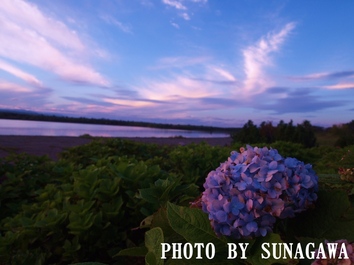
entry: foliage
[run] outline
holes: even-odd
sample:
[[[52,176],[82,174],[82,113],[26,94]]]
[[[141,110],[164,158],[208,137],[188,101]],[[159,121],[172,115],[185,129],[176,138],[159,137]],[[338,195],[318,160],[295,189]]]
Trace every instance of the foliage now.
[[[168,155],[168,160],[169,165],[165,165],[165,168],[183,176],[185,180],[191,183],[194,183],[200,187],[204,184],[205,177],[211,170],[218,166],[220,162],[228,155],[229,150],[226,148],[211,146],[203,142],[199,144],[192,144],[185,146],[179,146],[173,149]]]
[[[60,161],[52,161],[47,157],[38,157],[26,155],[12,155],[0,160],[0,264],[154,264],[161,264],[161,243],[214,243],[216,250],[214,259],[196,259],[196,252],[191,259],[174,259],[170,251],[166,255],[165,264],[271,264],[275,263],[294,264],[300,261],[287,259],[283,260],[265,259],[260,258],[262,243],[300,242],[301,243],[343,239],[354,242],[354,184],[340,179],[339,168],[353,168],[354,146],[339,148],[319,146],[304,149],[301,143],[290,143],[283,140],[269,144],[285,157],[290,156],[311,164],[319,176],[319,186],[318,199],[312,208],[290,219],[280,219],[275,222],[272,232],[263,237],[248,239],[231,239],[225,236],[217,236],[212,228],[208,215],[199,208],[200,197],[202,186],[209,172],[220,166],[220,162],[226,160],[230,151],[241,147],[240,143],[236,143],[231,147],[213,147],[204,143],[181,146],[162,146],[132,142],[119,139],[95,139],[89,144],[69,149],[62,153]],[[237,258],[228,260],[227,243],[248,244],[246,259]],[[265,129],[270,124],[263,124]]]
[[[101,138],[103,139],[98,139],[88,144],[71,148],[67,151],[61,152],[61,159],[69,161],[77,166],[85,167],[93,163],[99,159],[112,156],[125,156],[134,158],[138,160],[142,160],[144,161],[158,157],[165,157],[168,153],[172,147],[166,146],[158,146],[154,144],[148,144],[138,143],[133,141],[123,140],[119,138],[111,138],[107,139]]]
[[[176,259],[170,251],[166,253],[167,260],[166,264],[248,264],[254,265],[271,264],[276,261],[272,259],[265,260],[260,258],[260,250],[259,246],[264,242],[275,243],[283,242],[277,234],[269,234],[265,237],[249,240],[234,240],[230,241],[227,237],[221,237],[216,235],[210,225],[207,215],[197,208],[193,208],[178,206],[174,204],[168,203],[167,208],[163,208],[153,216],[152,229],[160,228],[163,232],[164,238],[163,242],[168,243],[189,243],[194,244],[204,242],[205,244],[212,243],[215,247],[215,254],[212,259],[207,259],[206,253],[201,253],[202,259],[196,259],[198,253],[193,253],[192,259]],[[247,260],[241,259],[240,255],[232,259],[227,260],[228,254],[228,243],[232,243],[249,244],[246,252]],[[131,251],[127,250],[118,253],[118,255],[130,255]],[[289,260],[285,259],[277,262],[279,264],[288,264]]]
[[[48,157],[44,156],[40,157],[35,157],[25,154],[21,154],[19,155],[11,155],[1,160],[0,161],[0,220],[6,217],[14,215],[20,210],[22,205],[33,202],[37,191],[47,185],[56,181],[56,170],[60,167],[61,163],[55,164],[50,161]]]
[[[339,167],[339,171],[340,177],[341,179],[350,182],[354,182],[354,152],[349,149],[348,150],[348,151],[341,159],[342,164],[344,164],[343,166]]]
[[[331,129],[333,133],[334,134],[338,136],[336,143],[337,146],[343,147],[354,144],[354,120],[351,121],[351,122],[344,124],[341,126],[336,126],[334,125]]]
[[[2,260],[12,264],[20,264],[23,260],[28,264],[41,263],[49,263],[64,264],[68,262],[96,260],[104,262],[111,260],[110,253],[115,250],[124,248],[128,239],[133,242],[138,235],[136,243],[140,243],[139,235],[140,231],[132,231],[133,227],[138,227],[141,220],[156,211],[169,200],[182,204],[186,201],[190,201],[197,196],[197,187],[193,184],[181,184],[181,180],[172,174],[162,171],[157,165],[148,167],[145,163],[124,157],[111,157],[98,160],[96,163],[81,169],[75,169],[68,175],[61,176],[67,181],[48,184],[35,190],[32,201],[27,203],[22,200],[18,206],[16,215],[1,219],[0,255]],[[7,179],[1,184],[1,191],[11,185],[13,180],[9,174]],[[25,190],[18,190],[19,197],[26,195]]]
[[[230,136],[233,138],[234,142],[246,143],[253,144],[259,142],[261,142],[265,139],[261,139],[260,134],[260,133],[257,127],[253,122],[252,120],[248,120],[248,122],[244,124],[244,125],[241,130]]]

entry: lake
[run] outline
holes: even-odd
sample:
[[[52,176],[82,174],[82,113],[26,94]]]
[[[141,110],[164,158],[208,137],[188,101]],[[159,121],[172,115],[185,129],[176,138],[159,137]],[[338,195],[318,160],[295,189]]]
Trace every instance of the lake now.
[[[44,136],[78,136],[88,134],[92,136],[111,137],[155,137],[159,138],[176,137],[180,136],[188,138],[196,138],[227,137],[230,135],[223,133],[212,133],[197,131],[166,129],[149,128],[145,127],[125,126],[100,125],[90,124],[63,123],[59,122],[26,121],[22,120],[12,120],[0,119],[0,135],[21,135]]]

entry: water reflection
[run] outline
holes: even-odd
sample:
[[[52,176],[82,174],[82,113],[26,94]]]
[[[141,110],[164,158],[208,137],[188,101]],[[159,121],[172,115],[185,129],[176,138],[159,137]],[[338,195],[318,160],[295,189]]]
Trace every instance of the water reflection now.
[[[222,137],[228,137],[228,134],[218,133],[211,133],[194,131],[178,130],[147,128],[143,127],[121,126],[103,125],[83,124],[52,122],[31,121],[15,120],[4,120],[0,119],[0,135],[14,135],[59,136],[78,136],[88,134],[92,136],[113,137],[173,137],[180,136],[190,138],[199,138]]]

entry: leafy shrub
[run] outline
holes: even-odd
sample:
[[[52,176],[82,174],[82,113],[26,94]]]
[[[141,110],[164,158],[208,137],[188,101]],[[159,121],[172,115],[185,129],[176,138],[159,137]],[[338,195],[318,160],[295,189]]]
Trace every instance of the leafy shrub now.
[[[221,161],[225,161],[232,149],[241,147],[237,142],[230,148],[211,146],[204,143],[181,146],[160,146],[152,144],[145,144],[119,139],[95,139],[89,144],[69,149],[63,153],[59,161],[52,161],[47,157],[39,157],[23,155],[8,157],[0,160],[0,264],[57,264],[84,263],[88,261],[95,261],[107,264],[141,264],[145,261],[150,264],[161,264],[159,242],[213,242],[217,247],[216,257],[211,263],[234,264],[244,264],[241,259],[226,261],[227,242],[236,242],[226,237],[217,237],[213,231],[207,215],[201,209],[187,207],[192,200],[198,202],[198,195],[208,173],[219,166]],[[329,241],[344,237],[349,241],[354,241],[353,229],[354,225],[354,187],[352,183],[340,181],[337,168],[353,165],[354,145],[343,149],[323,146],[303,149],[302,145],[285,142],[275,142],[269,145],[277,150],[284,156],[291,156],[312,164],[319,175],[320,189],[315,207],[291,219],[279,220],[275,223],[273,232],[264,237],[250,240],[250,247],[247,252],[247,264],[272,264],[275,260],[260,260],[260,243],[265,242],[273,243],[284,242],[322,242],[326,237]],[[180,264],[206,264],[209,260],[182,260]],[[176,264],[169,255],[165,264]],[[293,261],[282,260],[286,265]],[[345,154],[347,159],[341,159]],[[121,253],[113,258],[117,252]]]
[[[354,167],[354,161],[353,157],[354,149],[354,145],[348,146],[344,148],[332,147],[321,146],[312,150],[316,152],[316,156],[319,157],[314,164],[317,172],[321,173],[330,174],[338,174],[338,169],[341,168]],[[342,159],[343,157],[347,157],[346,159]]]
[[[168,164],[165,168],[177,174],[182,176],[184,180],[188,183],[194,183],[201,188],[206,176],[211,170],[219,165],[220,161],[224,160],[228,155],[228,149],[226,148],[211,146],[204,142],[199,144],[192,144],[184,146],[179,146],[172,150],[168,155]]]
[[[99,159],[106,157],[115,156],[126,156],[145,161],[157,157],[166,157],[168,153],[172,148],[168,146],[158,146],[155,144],[146,144],[122,139],[118,138],[110,138],[108,139],[96,139],[89,143],[88,144],[71,148],[66,151],[62,152],[60,156],[62,160],[67,160],[76,165],[84,167],[93,163]]]
[[[148,166],[144,163],[125,157],[110,157],[98,160],[97,162],[82,169],[74,169],[69,176],[62,176],[69,181],[49,184],[34,191],[35,196],[30,204],[25,204],[17,209],[18,213],[12,217],[1,219],[0,256],[4,262],[14,264],[41,264],[48,263],[65,264],[72,262],[96,260],[103,262],[111,262],[111,255],[115,250],[125,248],[128,240],[137,244],[142,240],[141,230],[137,232],[131,229],[139,226],[141,220],[165,204],[169,200],[181,203],[192,200],[197,194],[197,187],[193,184],[181,186],[179,178],[160,170],[159,166]]]
[[[1,178],[0,183],[0,220],[6,217],[11,216],[20,210],[21,206],[32,202],[36,196],[36,191],[49,183],[53,183],[55,180],[55,174],[53,173],[54,167],[54,163],[51,162],[48,157],[44,156],[38,157],[25,154],[21,154],[19,155],[11,155],[1,160],[0,161],[0,174]]]

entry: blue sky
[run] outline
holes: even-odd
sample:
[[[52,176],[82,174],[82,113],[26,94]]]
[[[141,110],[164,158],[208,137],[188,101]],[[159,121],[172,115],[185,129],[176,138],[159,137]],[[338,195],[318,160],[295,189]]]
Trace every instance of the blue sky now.
[[[223,126],[241,126],[250,119],[259,124],[263,121],[272,121],[275,125],[281,120],[299,123],[306,119],[315,125],[326,126],[348,122],[354,119],[354,2],[350,0],[336,1],[328,0],[298,1],[184,0],[50,0],[1,0],[0,11],[0,108],[22,109],[48,113],[61,113],[65,115],[128,120]]]

